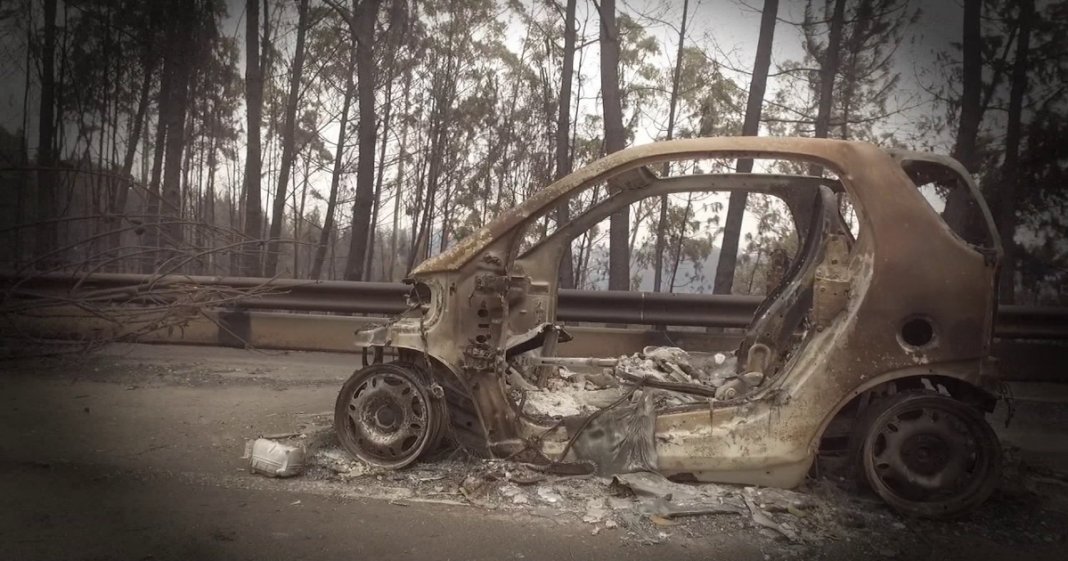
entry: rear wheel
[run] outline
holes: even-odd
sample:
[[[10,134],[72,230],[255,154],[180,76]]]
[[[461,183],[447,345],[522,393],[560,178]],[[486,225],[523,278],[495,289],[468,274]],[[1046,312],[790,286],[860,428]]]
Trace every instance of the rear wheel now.
[[[856,451],[864,479],[878,495],[899,512],[912,516],[931,518],[954,517],[975,508],[989,497],[997,485],[1000,471],[1001,452],[998,438],[977,409],[942,394],[922,391],[909,391],[872,403],[858,428]]]

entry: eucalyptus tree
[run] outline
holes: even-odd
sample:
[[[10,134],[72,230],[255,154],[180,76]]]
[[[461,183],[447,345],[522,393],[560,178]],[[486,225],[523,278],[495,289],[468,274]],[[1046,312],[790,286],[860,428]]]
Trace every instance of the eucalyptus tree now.
[[[260,254],[258,245],[250,242],[260,239],[262,225],[261,190],[262,151],[261,133],[264,87],[260,48],[260,0],[246,0],[245,51],[246,117],[246,131],[247,139],[244,181],[245,186],[243,230],[248,246],[243,248],[242,273],[247,276],[259,276],[261,272],[260,263]],[[265,19],[269,14],[263,14]]]
[[[327,253],[336,234],[335,219],[342,178],[347,172],[347,148],[351,103],[356,93],[354,76],[355,54],[354,44],[346,37],[349,32],[348,24],[332,9],[322,23],[316,27],[310,38],[309,50],[313,61],[318,61],[316,72],[327,97],[334,97],[340,93],[341,105],[336,117],[338,121],[329,191],[318,241],[316,245],[309,277],[318,281],[322,275]]]
[[[600,13],[600,53],[601,93],[604,124],[604,153],[609,154],[623,149],[626,143],[619,83],[620,35],[617,19],[615,0],[602,0],[598,8]],[[630,216],[628,206],[612,215],[610,225],[609,254],[609,290],[628,290],[630,281],[629,236]]]
[[[767,83],[772,48],[778,11],[778,0],[765,0],[763,7],[753,70],[750,81],[744,119],[741,132],[743,136],[758,136]],[[734,280],[739,240],[747,199],[747,193],[743,191],[735,191],[730,194],[721,247],[714,280],[713,291],[722,294],[731,292]],[[752,172],[753,161],[748,159],[738,161],[736,171],[740,173]]]
[[[285,218],[285,205],[290,177],[296,156],[296,132],[306,49],[305,40],[309,25],[309,0],[299,0],[294,51],[290,67],[283,128],[281,136],[282,150],[281,161],[272,208],[271,222],[264,268],[266,276],[275,276],[278,264],[279,240]]]

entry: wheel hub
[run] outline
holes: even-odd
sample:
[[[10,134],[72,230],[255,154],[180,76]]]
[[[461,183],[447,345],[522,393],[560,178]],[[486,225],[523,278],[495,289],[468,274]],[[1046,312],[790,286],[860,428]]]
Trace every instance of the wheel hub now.
[[[396,428],[398,418],[402,413],[392,406],[384,406],[379,408],[375,414],[375,418],[378,428],[385,430],[395,430]]]
[[[900,453],[905,466],[912,471],[924,475],[934,475],[947,467],[951,460],[950,453],[951,445],[936,434],[921,433],[909,437],[902,443]]]

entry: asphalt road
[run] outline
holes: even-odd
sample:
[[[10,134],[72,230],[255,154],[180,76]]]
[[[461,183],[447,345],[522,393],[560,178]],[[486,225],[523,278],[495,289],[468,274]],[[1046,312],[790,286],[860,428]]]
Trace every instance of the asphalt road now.
[[[92,356],[2,362],[0,371],[0,558],[13,559],[393,559],[683,559],[858,558],[864,544],[841,539],[818,547],[784,545],[768,538],[741,519],[722,526],[690,525],[658,545],[642,545],[622,539],[618,530],[592,534],[589,527],[544,510],[522,514],[416,501],[400,503],[371,498],[358,487],[302,480],[271,480],[246,473],[241,455],[245,440],[258,435],[291,431],[316,413],[331,411],[338,387],[355,366],[357,356],[313,353],[263,353],[230,349],[130,345],[111,348]],[[1044,502],[1041,509],[1016,496],[997,500],[973,521],[957,523],[902,522],[898,546],[882,552],[885,558],[938,559],[1065,558],[1068,511],[1064,504]],[[1054,404],[1039,414],[1022,407],[1017,436],[1038,443],[1036,455],[1056,460],[1068,441],[1057,419],[1065,413]]]

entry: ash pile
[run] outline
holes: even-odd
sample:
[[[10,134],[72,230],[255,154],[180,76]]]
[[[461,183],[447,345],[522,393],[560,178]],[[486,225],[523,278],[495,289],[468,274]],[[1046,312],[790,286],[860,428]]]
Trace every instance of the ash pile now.
[[[516,357],[509,371],[508,380],[515,402],[521,404],[523,413],[538,419],[571,417],[590,414],[610,406],[622,397],[637,383],[664,389],[654,396],[657,408],[705,401],[709,399],[728,400],[742,396],[760,387],[765,381],[764,375],[758,372],[738,373],[736,356],[732,353],[706,353],[688,352],[677,347],[646,347],[642,352],[615,358],[590,358],[544,357],[531,353]]]

